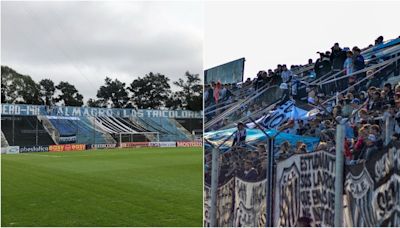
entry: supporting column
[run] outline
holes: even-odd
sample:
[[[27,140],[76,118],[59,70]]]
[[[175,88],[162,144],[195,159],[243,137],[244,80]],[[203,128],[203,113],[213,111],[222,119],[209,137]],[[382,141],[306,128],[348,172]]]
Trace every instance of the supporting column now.
[[[218,226],[217,221],[217,209],[218,185],[218,181],[219,153],[219,149],[217,148],[213,148],[212,151],[212,160],[211,181],[211,199],[210,220],[210,226],[212,227],[216,227]]]
[[[334,227],[343,227],[343,187],[344,165],[344,151],[345,129],[345,122],[341,117],[337,117],[338,122],[336,132],[336,159],[335,190],[335,202]]]

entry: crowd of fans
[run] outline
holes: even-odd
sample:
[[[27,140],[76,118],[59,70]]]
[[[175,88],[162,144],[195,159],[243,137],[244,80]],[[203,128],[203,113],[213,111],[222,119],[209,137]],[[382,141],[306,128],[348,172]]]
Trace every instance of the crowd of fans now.
[[[391,120],[390,124],[391,140],[400,142],[400,84],[394,85],[386,82],[389,75],[399,71],[398,61],[391,66],[382,70],[373,70],[362,72],[365,68],[379,63],[388,59],[377,58],[373,54],[367,62],[361,53],[361,49],[357,47],[350,48],[342,48],[336,42],[329,52],[317,52],[320,56],[314,64],[311,58],[305,66],[291,66],[289,70],[284,64],[280,65],[274,70],[260,71],[253,80],[248,79],[240,86],[244,88],[251,88],[251,92],[275,85],[283,90],[284,100],[292,99],[296,102],[305,102],[319,110],[318,114],[309,119],[301,119],[291,118],[279,126],[278,131],[305,136],[319,137],[320,143],[313,149],[335,152],[335,142],[336,128],[339,116],[345,119],[345,144],[344,155],[348,164],[354,164],[368,159],[385,145],[385,123],[387,119]],[[248,181],[257,181],[265,178],[266,158],[265,145],[261,143],[255,146],[245,145],[245,130],[240,130],[244,125],[239,123],[232,147],[220,157],[220,184],[232,176],[237,176]],[[206,108],[221,102],[229,103],[237,100],[236,95],[242,90],[236,85],[220,85],[213,83],[206,87]],[[303,153],[310,152],[302,141],[292,146],[288,140],[279,145],[275,145],[275,152],[274,159],[284,159],[295,153]],[[259,100],[236,111],[233,115],[249,116],[268,105]],[[327,78],[335,75],[343,78],[324,85],[313,84],[312,80]],[[226,118],[214,128],[218,129],[231,123],[239,118]],[[211,169],[211,151],[206,151],[205,161],[207,170]],[[375,41],[375,45],[383,44],[383,37],[378,37]],[[304,83],[305,93],[301,93],[301,88]],[[211,177],[206,173],[206,181]],[[227,88],[223,93],[220,88]],[[349,77],[342,77],[349,74]],[[213,94],[212,99],[209,94]]]

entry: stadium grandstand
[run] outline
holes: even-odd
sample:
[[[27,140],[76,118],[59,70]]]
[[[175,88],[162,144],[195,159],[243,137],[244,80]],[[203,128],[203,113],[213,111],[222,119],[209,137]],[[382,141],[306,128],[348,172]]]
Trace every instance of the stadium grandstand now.
[[[2,147],[14,146],[25,147],[46,146],[64,144],[84,144],[89,146],[94,145],[106,145],[123,146],[128,144],[135,145],[135,142],[161,142],[192,141],[197,140],[202,136],[198,134],[202,128],[202,113],[183,110],[176,111],[154,110],[116,109],[54,106],[50,107],[46,106],[15,104],[2,104],[1,127]]]
[[[392,194],[393,198],[387,201],[399,205],[398,196],[400,171],[396,165],[385,163],[385,158],[398,156],[400,137],[400,37],[385,41],[381,36],[366,48],[352,47],[336,43],[327,51],[319,52],[320,57],[314,62],[311,58],[305,65],[278,65],[276,69],[260,70],[255,78],[240,82],[223,84],[219,81],[213,81],[205,86],[205,136],[205,173],[204,226],[296,226],[307,220],[307,226],[400,226],[398,212],[385,210],[385,217],[377,216],[380,210],[389,209],[377,201],[377,194]],[[336,186],[335,178],[342,175],[338,166],[343,168],[343,196]],[[336,164],[337,152],[343,153],[344,167]],[[339,201],[342,205],[338,212],[336,206]]]

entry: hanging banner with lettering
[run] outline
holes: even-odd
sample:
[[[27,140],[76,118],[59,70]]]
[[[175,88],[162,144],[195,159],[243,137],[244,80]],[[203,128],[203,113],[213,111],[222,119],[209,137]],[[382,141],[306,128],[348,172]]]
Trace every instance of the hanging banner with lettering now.
[[[266,223],[266,180],[261,181],[257,182],[247,182],[235,177],[235,214],[234,227],[265,227]]]
[[[311,119],[315,117],[319,112],[319,110],[314,108],[309,110],[308,111],[300,108],[295,105],[294,101],[289,100],[283,104],[276,109],[271,111],[271,112],[255,121],[257,123],[261,125],[267,129],[275,129],[277,128],[290,119],[300,120],[304,120],[306,122]],[[251,122],[245,125],[249,128],[254,128],[257,126]]]
[[[344,190],[349,202],[349,210],[346,210],[345,215],[348,219],[349,226],[362,226],[379,227],[384,226],[393,227],[400,226],[400,143],[392,143],[380,151],[378,151],[367,161],[354,165],[346,166],[346,178]]]
[[[161,118],[159,117],[168,118],[195,119],[202,119],[202,112],[196,112],[188,110],[161,110],[139,109],[127,109],[105,108],[82,107],[60,106],[29,105],[21,104],[1,104],[1,115],[13,115],[18,116],[35,115],[57,116],[70,117],[93,116],[111,116],[129,118],[129,117],[150,118]]]
[[[312,219],[312,224],[316,226],[334,226],[334,206],[335,190],[334,186],[335,180],[335,155],[324,151],[318,151],[305,154],[296,154],[284,160],[277,162],[275,186],[274,213],[274,226],[296,226],[297,219],[301,217],[307,217]]]
[[[279,145],[288,140],[291,145],[296,145],[298,141],[305,143],[308,151],[313,151],[318,144],[320,139],[316,137],[312,137],[297,135],[286,133],[278,133],[275,129],[270,129],[265,132],[270,136],[277,135],[275,139],[275,145]],[[213,143],[220,146],[220,150],[224,151],[228,149],[232,146],[233,141],[233,137],[226,141],[225,140],[236,132],[237,128],[230,128],[230,129],[208,132],[204,133],[204,138]],[[261,142],[266,142],[266,135],[259,129],[246,129],[247,136],[246,137],[246,144],[255,145]],[[205,144],[206,148],[210,145]]]
[[[232,226],[233,221],[234,217],[234,207],[233,209],[234,203],[234,190],[235,178],[232,178],[223,185],[218,187],[217,200],[217,227],[223,227]],[[210,187],[205,186],[205,190],[204,213],[204,226],[210,226],[210,220],[209,215],[211,204],[211,196],[210,191],[211,193]]]

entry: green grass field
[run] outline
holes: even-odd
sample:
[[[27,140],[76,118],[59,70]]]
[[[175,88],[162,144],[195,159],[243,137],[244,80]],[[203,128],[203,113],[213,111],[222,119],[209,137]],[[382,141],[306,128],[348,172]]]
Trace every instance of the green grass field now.
[[[202,226],[202,148],[132,148],[126,149],[97,150],[78,152],[50,153],[31,153],[1,156],[1,186],[2,190],[1,201],[1,226]]]

